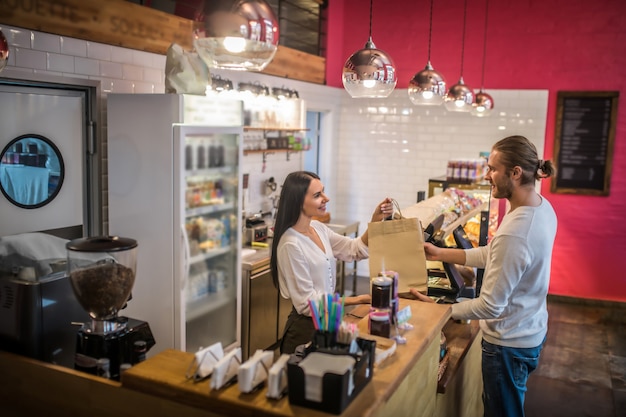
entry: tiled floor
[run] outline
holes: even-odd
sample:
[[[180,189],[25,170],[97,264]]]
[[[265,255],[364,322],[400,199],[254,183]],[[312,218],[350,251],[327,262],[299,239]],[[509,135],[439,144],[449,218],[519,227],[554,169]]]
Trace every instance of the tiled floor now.
[[[550,296],[548,300],[549,324],[547,340],[541,355],[539,365],[529,378],[525,405],[527,417],[617,417],[626,416],[626,303],[615,303]],[[365,277],[357,277],[356,289],[358,294],[368,292],[369,279]],[[347,293],[351,293],[352,279],[347,279]]]

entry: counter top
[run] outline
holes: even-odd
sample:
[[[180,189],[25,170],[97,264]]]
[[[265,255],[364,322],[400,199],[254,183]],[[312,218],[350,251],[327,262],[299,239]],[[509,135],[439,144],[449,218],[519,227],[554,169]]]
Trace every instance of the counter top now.
[[[250,249],[256,251],[253,253],[247,254],[241,258],[242,269],[245,271],[253,271],[252,274],[261,269],[265,269],[269,268],[270,254],[269,248],[261,248],[255,247],[247,246],[242,249]]]
[[[193,358],[193,354],[174,350],[166,350],[132,368],[122,375],[122,385],[130,389],[226,415],[273,416],[320,416],[329,414],[307,408],[291,405],[286,397],[279,400],[267,400],[265,386],[250,394],[241,394],[236,383],[219,391],[210,390],[210,379],[195,383],[185,378],[185,374]],[[401,299],[400,308],[409,305],[412,311],[410,322],[415,328],[404,333],[408,343],[397,346],[396,353],[375,368],[373,378],[341,415],[365,417],[376,415],[377,410],[389,400],[434,340],[439,340],[440,331],[450,318],[450,306]],[[358,322],[361,333],[367,328],[366,316],[369,306],[364,305],[355,307],[346,319]]]

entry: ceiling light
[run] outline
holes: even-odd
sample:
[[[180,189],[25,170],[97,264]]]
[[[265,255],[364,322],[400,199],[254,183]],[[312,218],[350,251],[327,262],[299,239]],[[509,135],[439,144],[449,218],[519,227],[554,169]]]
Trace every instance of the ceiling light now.
[[[483,57],[481,87],[479,92],[476,96],[475,104],[473,104],[472,115],[479,117],[486,117],[490,115],[494,107],[494,101],[492,97],[484,91],[484,79],[486,63],[487,26],[488,22],[488,8],[489,0],[486,0],[485,5],[485,25],[484,36]]]
[[[474,99],[473,91],[464,83],[463,77],[461,77],[457,84],[451,86],[446,96],[444,105],[448,111],[463,112],[468,112],[472,110],[472,106]]]
[[[211,68],[258,71],[263,70],[273,58],[276,52],[279,38],[279,25],[273,10],[264,0],[206,0],[203,5],[202,12],[196,19],[196,27],[193,41],[194,47],[198,54],[207,64]]]
[[[461,112],[470,112],[472,109],[472,104],[474,100],[474,95],[472,89],[465,85],[463,78],[464,45],[465,39],[465,34],[467,11],[467,0],[465,0],[464,5],[463,30],[461,54],[461,74],[458,83],[450,87],[445,99],[444,105],[448,111]]]
[[[481,87],[480,92],[476,96],[475,102],[473,104],[472,115],[479,117],[485,117],[490,115],[494,107],[494,101],[492,97],[488,94],[484,92]]]
[[[373,0],[370,1],[369,39],[365,44],[364,49],[359,50],[352,54],[345,63],[343,68],[342,79],[344,87],[351,97],[356,98],[381,98],[388,97],[394,89],[397,82],[395,66],[390,56],[385,52],[376,48],[372,40],[372,16]]]
[[[252,83],[253,82],[240,82],[238,85],[238,90],[243,93],[247,93],[253,95],[258,95],[263,94],[263,87],[260,83],[256,82]]]
[[[218,92],[233,90],[233,86],[232,81],[223,78],[219,75],[214,75],[212,76],[211,77],[211,89],[212,89]]]
[[[430,59],[431,50],[432,28],[433,4],[433,0],[431,0],[430,9],[430,21],[428,51],[428,62],[425,69],[415,74],[413,78],[409,81],[408,91],[408,95],[413,104],[420,105],[439,105],[443,103],[446,92],[446,83],[444,77],[432,67]]]

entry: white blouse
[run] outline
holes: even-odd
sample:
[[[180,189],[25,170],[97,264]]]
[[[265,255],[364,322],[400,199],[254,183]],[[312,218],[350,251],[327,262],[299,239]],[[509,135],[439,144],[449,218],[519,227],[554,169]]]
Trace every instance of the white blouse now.
[[[324,252],[308,237],[289,227],[282,236],[277,249],[277,257],[280,291],[282,297],[290,299],[297,312],[310,317],[308,299],[316,301],[324,294],[334,294],[336,287],[336,260],[348,262],[365,259],[369,256],[368,249],[360,237],[354,238],[344,236],[333,231],[321,222],[313,220],[311,225],[317,233],[324,247]]]

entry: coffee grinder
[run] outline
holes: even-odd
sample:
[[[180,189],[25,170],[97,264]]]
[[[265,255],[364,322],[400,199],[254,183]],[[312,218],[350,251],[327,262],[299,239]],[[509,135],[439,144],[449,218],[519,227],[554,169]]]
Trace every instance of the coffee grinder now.
[[[147,351],[156,343],[147,322],[126,317],[118,316],[118,312],[125,307],[130,298],[135,279],[137,255],[137,242],[132,239],[115,236],[99,236],[76,239],[66,243],[68,261],[67,266],[71,285],[79,303],[91,317],[91,322],[83,324],[77,334],[75,361],[75,369],[119,380],[120,367],[125,368],[142,360]]]

